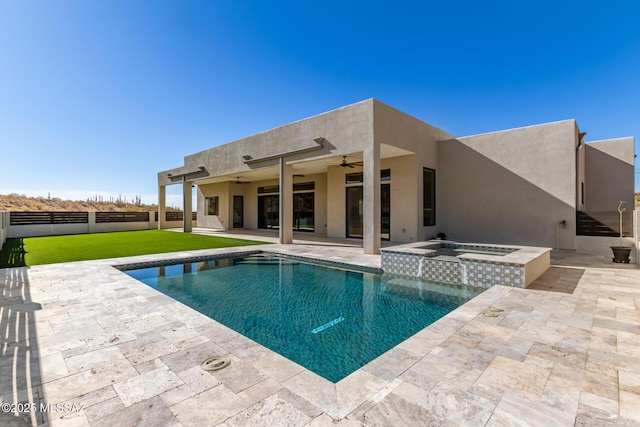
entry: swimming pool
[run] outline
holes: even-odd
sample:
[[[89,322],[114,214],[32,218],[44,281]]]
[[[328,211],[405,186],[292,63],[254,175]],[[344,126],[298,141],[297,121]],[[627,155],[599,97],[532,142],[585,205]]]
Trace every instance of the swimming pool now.
[[[480,293],[482,289],[460,286],[444,286],[440,284],[375,273],[335,268],[263,253],[245,256],[206,260],[198,262],[133,269],[122,268],[127,274],[187,305],[333,382],[337,382]]]

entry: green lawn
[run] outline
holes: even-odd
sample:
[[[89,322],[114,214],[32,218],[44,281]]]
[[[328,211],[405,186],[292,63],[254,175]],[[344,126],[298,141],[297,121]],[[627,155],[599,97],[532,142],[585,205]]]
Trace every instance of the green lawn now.
[[[263,244],[263,242],[160,230],[145,230],[137,231],[72,235],[8,239],[0,252],[0,268],[57,263],[73,261],[90,260],[159,253],[192,250]]]

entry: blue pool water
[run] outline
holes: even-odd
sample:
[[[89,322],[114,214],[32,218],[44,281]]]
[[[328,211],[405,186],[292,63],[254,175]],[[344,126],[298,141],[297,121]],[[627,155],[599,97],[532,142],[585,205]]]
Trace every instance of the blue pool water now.
[[[340,380],[480,293],[481,289],[462,287],[452,287],[391,276],[332,268],[291,259],[261,254],[235,258],[217,259],[194,263],[156,267],[124,271],[129,275],[189,306],[333,382]]]

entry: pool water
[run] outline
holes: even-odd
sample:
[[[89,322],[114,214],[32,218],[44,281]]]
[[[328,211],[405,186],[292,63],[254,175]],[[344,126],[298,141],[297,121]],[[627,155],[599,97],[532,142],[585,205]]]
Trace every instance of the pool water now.
[[[451,287],[427,282],[371,273],[333,268],[286,258],[259,254],[244,257],[217,259],[194,263],[155,267],[125,271],[129,275],[189,306],[333,382],[340,380],[456,308],[483,290],[461,286]]]
[[[517,249],[505,247],[501,247],[492,245],[460,245],[449,243],[444,243],[437,245],[432,245],[424,246],[425,249],[435,249],[435,256],[447,256],[456,257],[463,254],[479,254],[497,256],[503,256],[515,252]]]

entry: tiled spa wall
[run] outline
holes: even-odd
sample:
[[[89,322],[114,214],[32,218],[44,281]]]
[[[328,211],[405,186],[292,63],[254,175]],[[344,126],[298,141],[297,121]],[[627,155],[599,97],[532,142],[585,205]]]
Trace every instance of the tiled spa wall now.
[[[395,252],[384,249],[381,256],[382,268],[384,272],[452,284],[462,284],[479,287],[486,288],[496,285],[519,287],[525,287],[525,266],[520,264],[501,263],[486,261],[455,258],[442,259],[427,257],[421,254],[414,254],[403,252]]]

